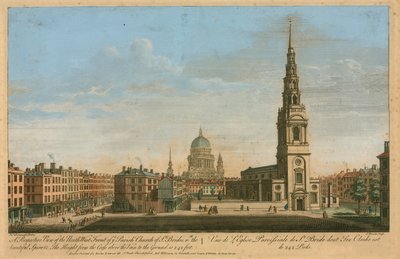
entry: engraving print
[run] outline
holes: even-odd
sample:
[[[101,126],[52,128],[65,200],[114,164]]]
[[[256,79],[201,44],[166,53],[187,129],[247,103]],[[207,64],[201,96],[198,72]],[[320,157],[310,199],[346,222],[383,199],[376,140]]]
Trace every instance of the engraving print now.
[[[188,7],[21,7],[8,10],[8,233],[152,233],[179,232],[389,232],[390,200],[388,86],[388,6],[271,7],[267,6]]]

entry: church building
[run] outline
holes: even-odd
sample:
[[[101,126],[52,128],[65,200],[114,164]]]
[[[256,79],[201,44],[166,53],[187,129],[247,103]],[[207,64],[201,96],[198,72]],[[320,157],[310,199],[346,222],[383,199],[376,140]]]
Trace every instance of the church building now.
[[[182,178],[184,179],[187,192],[199,198],[202,196],[215,196],[225,192],[224,170],[222,156],[219,154],[216,167],[215,166],[215,160],[209,140],[203,136],[201,127],[199,131],[199,136],[194,139],[191,144],[190,153],[187,159],[188,161],[188,170],[182,174]]]
[[[219,154],[217,162],[217,166],[215,170],[215,158],[212,152],[211,146],[209,140],[203,136],[201,127],[199,131],[199,136],[194,139],[191,144],[190,154],[187,159],[188,161],[188,172],[183,173],[183,177],[187,179],[193,179],[216,180],[223,180],[224,176],[223,162],[221,154]]]
[[[320,193],[319,180],[311,177],[311,153],[309,149],[308,128],[308,118],[305,106],[302,102],[296,63],[295,58],[295,51],[292,45],[291,38],[291,21],[289,27],[289,38],[286,69],[286,74],[283,80],[284,86],[282,94],[282,106],[278,111],[277,123],[278,141],[276,157],[277,161],[276,165],[265,166],[256,168],[249,168],[241,172],[241,182],[232,183],[232,187],[227,185],[227,192],[233,198],[253,198],[260,201],[285,202],[288,210],[308,210],[320,208]]]

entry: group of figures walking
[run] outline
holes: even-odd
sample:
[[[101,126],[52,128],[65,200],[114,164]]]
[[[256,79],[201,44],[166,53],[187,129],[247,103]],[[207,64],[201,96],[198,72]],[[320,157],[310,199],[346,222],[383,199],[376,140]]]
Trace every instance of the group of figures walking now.
[[[157,215],[157,211],[156,208],[152,207],[151,207],[148,212],[148,215]]]
[[[207,208],[207,205],[201,206],[203,205],[199,205],[199,211],[202,212],[207,212],[208,210],[208,215],[214,215],[218,214],[218,209],[216,205],[210,206],[210,208]]]

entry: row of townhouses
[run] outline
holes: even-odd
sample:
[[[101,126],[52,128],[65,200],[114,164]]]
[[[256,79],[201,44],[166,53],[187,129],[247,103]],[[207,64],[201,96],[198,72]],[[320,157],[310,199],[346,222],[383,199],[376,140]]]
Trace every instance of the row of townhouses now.
[[[78,170],[70,167],[66,168],[60,166],[57,168],[55,163],[51,163],[49,168],[45,168],[45,164],[41,163],[32,168],[28,168],[24,171],[17,167],[9,161],[8,166],[8,196],[9,222],[24,221],[27,217],[48,216],[57,215],[61,213],[78,211],[82,209],[95,207],[112,202],[114,193],[114,176],[107,174],[98,174],[92,173],[86,170]]]
[[[320,181],[321,185],[321,193],[323,198],[328,197],[330,194],[334,199],[333,203],[336,204],[335,200],[338,199],[342,202],[353,202],[351,193],[354,183],[359,176],[364,180],[364,183],[367,188],[367,192],[369,191],[372,181],[375,180],[380,181],[380,171],[378,167],[374,164],[369,168],[365,167],[365,168],[349,170],[350,169],[340,171],[340,172],[329,176],[321,177]],[[368,194],[365,200],[366,203],[370,202]]]

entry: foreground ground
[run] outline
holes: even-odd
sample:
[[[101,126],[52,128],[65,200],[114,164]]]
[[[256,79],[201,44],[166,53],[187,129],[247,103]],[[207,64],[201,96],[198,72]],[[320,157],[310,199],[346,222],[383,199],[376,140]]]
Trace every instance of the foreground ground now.
[[[189,217],[181,216],[174,216],[162,217],[158,216],[130,217],[117,217],[119,216],[106,217],[94,223],[80,229],[81,232],[344,232],[351,231],[355,232],[366,231],[374,231],[373,227],[366,225],[354,224],[350,221],[330,219],[312,218],[304,216],[288,215],[240,216],[224,216],[212,215],[210,216],[193,216]]]
[[[161,213],[150,216],[143,213],[109,213],[112,211],[108,209],[103,218],[101,214],[103,207],[98,207],[95,213],[77,216],[70,214],[64,215],[65,218],[70,219],[72,223],[63,223],[61,217],[49,218],[45,217],[33,219],[32,223],[25,224],[18,228],[9,229],[9,232],[38,233],[83,232],[99,233],[104,232],[130,232],[134,233],[143,232],[361,232],[388,231],[378,226],[379,218],[372,214],[360,217],[354,213],[352,209],[344,208],[330,208],[325,210],[329,218],[322,218],[322,211],[288,211],[284,209],[283,205],[277,206],[277,212],[268,209],[271,205],[259,202],[227,201],[223,202],[213,201],[196,201],[192,203],[192,210],[179,210],[172,213]],[[199,211],[199,205],[209,207],[213,205],[218,205],[218,215],[210,215],[205,211]],[[241,204],[246,209],[240,210]]]
[[[373,221],[360,221],[361,217],[356,217],[334,218],[336,217],[322,218],[318,213],[302,212],[291,212],[279,211],[275,213],[262,210],[254,210],[252,211],[222,211],[217,215],[210,215],[206,212],[192,211],[177,211],[174,213],[162,213],[150,216],[145,214],[133,213],[120,214],[106,213],[103,218],[100,213],[77,217],[72,217],[73,222],[82,222],[83,217],[90,217],[90,220],[83,225],[77,224],[76,228],[71,229],[69,223],[62,223],[62,220],[58,218],[44,218],[38,219],[32,223],[24,225],[20,230],[11,232],[38,233],[83,232],[99,233],[124,232],[138,233],[139,232],[364,232],[385,231],[376,224],[377,218],[368,218]]]

